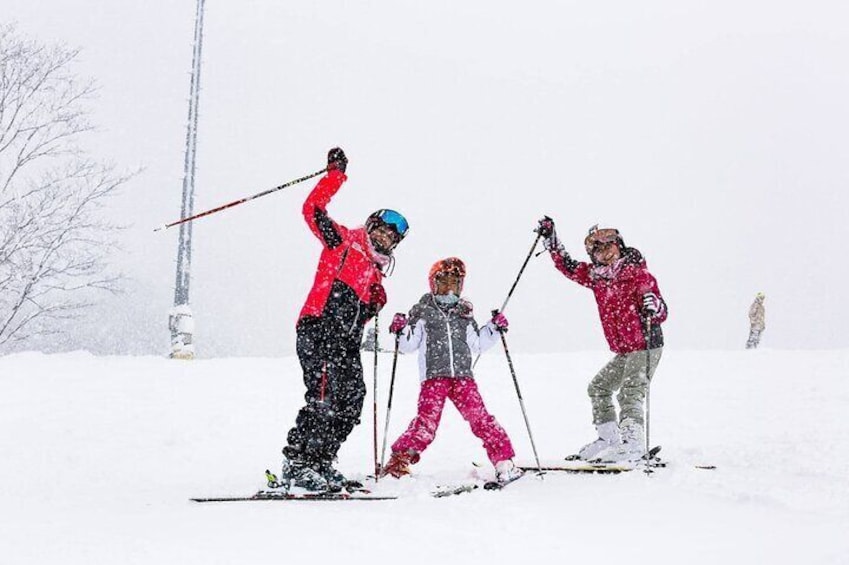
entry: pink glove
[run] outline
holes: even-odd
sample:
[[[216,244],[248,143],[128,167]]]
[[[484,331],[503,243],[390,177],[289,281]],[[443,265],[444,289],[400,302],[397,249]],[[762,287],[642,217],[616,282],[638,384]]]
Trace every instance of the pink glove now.
[[[398,335],[406,327],[408,322],[405,314],[401,313],[396,313],[394,316],[389,328],[390,333]]]
[[[491,320],[491,321],[498,331],[501,332],[507,331],[509,324],[508,320],[502,312],[496,312]]]

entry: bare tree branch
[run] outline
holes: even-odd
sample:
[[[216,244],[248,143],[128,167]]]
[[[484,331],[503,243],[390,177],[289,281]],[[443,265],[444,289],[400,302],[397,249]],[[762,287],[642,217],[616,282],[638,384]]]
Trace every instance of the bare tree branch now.
[[[119,292],[121,277],[108,269],[108,258],[115,248],[114,234],[119,228],[102,215],[107,201],[133,174],[116,174],[114,167],[91,159],[80,149],[79,138],[92,129],[87,106],[96,89],[94,82],[74,75],[72,66],[79,52],[61,45],[46,46],[18,35],[14,27],[0,25],[0,346],[22,342],[34,336],[55,334],[56,322],[78,316],[91,302],[92,291]]]

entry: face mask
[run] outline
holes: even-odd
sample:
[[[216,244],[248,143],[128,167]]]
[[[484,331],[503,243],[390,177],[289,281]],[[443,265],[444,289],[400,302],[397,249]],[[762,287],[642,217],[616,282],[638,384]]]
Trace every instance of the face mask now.
[[[453,292],[449,292],[448,294],[444,295],[434,295],[434,299],[436,300],[438,304],[445,306],[452,306],[456,304],[459,300],[459,296],[453,294]]]
[[[591,270],[591,275],[596,278],[602,278],[612,280],[618,276],[625,262],[623,257],[608,265],[594,265]]]

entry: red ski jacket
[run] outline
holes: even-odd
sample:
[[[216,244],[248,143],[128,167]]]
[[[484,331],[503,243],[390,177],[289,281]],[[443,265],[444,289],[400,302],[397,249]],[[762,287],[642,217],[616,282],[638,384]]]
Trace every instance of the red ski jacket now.
[[[299,320],[307,316],[319,316],[332,317],[347,327],[361,329],[375,313],[375,307],[369,304],[376,286],[381,287],[383,277],[376,254],[371,245],[364,227],[350,229],[338,224],[327,215],[326,207],[347,178],[340,170],[330,170],[317,184],[304,203],[303,214],[307,224],[323,246],[312,288],[300,313]]]
[[[655,294],[660,301],[660,309],[652,318],[652,330],[649,341],[651,349],[663,346],[663,338],[660,324],[666,320],[667,309],[659,290],[656,280],[647,270],[645,262],[636,250],[629,248],[636,260],[630,261],[626,258],[617,274],[611,279],[603,278],[593,273],[593,266],[589,263],[573,261],[568,254],[561,254],[555,249],[551,250],[551,255],[558,270],[570,279],[592,290],[595,296],[604,333],[609,346],[613,352],[622,354],[646,349],[646,337],[644,333],[643,303],[642,298],[645,293],[650,292]]]

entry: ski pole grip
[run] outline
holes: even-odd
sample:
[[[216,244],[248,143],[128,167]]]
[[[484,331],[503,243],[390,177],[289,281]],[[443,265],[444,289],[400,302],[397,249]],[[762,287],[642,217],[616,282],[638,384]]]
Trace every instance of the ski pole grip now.
[[[493,319],[497,316],[499,315],[500,311],[499,309],[492,309],[491,312],[491,319]],[[496,328],[499,333],[503,335],[506,331],[506,327],[502,327],[496,324]]]

